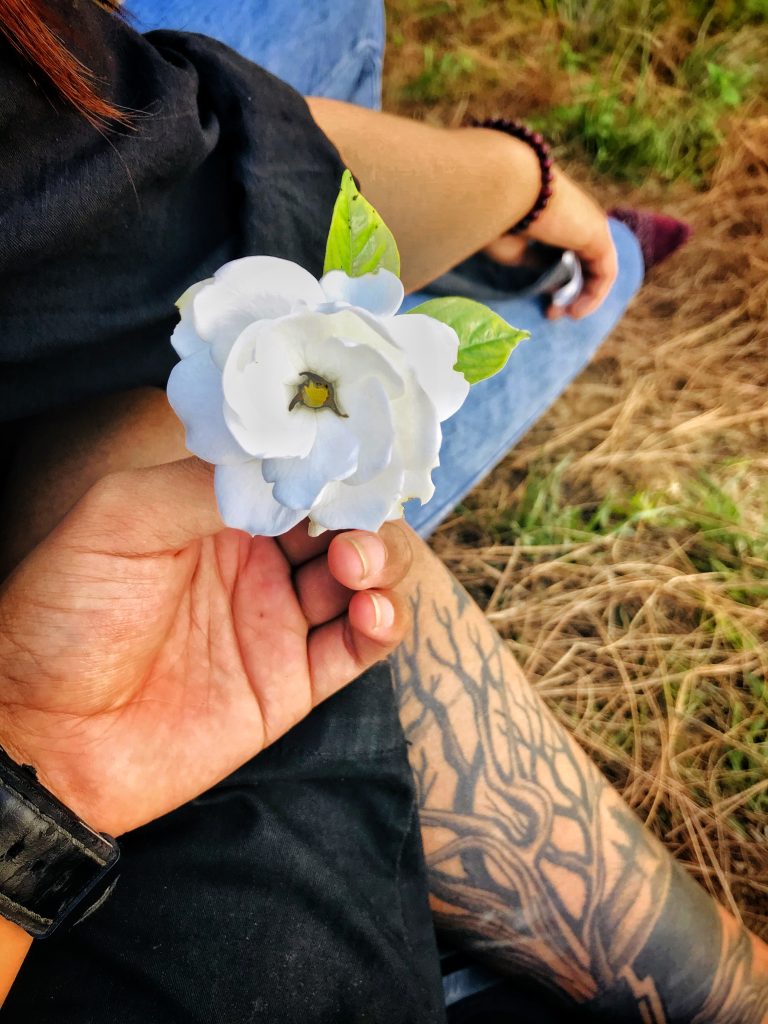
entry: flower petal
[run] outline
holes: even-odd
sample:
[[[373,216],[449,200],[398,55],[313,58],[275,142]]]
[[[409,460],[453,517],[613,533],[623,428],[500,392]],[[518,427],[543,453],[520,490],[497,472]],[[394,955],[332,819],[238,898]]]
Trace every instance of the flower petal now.
[[[433,466],[437,459],[442,439],[442,433],[435,408],[430,398],[413,379],[413,385],[407,389],[405,397],[392,403],[392,414],[396,437],[396,449],[402,460],[405,469],[419,470],[426,466]]]
[[[390,401],[380,380],[370,377],[344,397],[344,407],[349,416],[349,428],[359,440],[359,453],[356,470],[347,478],[347,482],[354,485],[365,483],[381,472],[390,460],[393,448],[394,434]]]
[[[344,529],[378,530],[390,514],[393,506],[393,501],[401,492],[403,470],[396,459],[380,474],[365,484],[351,485],[345,482],[331,483],[325,488],[309,513],[311,524],[333,530]]]
[[[176,301],[175,305],[182,316],[191,314],[191,303],[195,296],[206,286],[214,282],[214,277],[210,277],[201,281],[191,284]]]
[[[461,407],[469,391],[469,385],[461,373],[453,369],[458,358],[458,337],[453,329],[431,317],[421,314],[409,314],[396,317],[387,322],[387,327],[395,341],[407,355],[408,361],[413,369],[422,388],[428,393],[436,408],[441,421],[445,420]]]
[[[403,501],[414,499],[419,499],[422,505],[427,503],[434,496],[435,488],[431,475],[432,469],[427,468],[418,470],[406,470],[402,485]],[[393,518],[399,518],[403,511],[398,515]]]
[[[215,362],[222,367],[233,342],[247,326],[256,321],[284,316],[301,303],[312,305],[322,303],[325,297],[322,288],[310,273],[291,261],[269,256],[250,256],[227,263],[217,271],[212,282],[199,290],[192,298],[195,328],[200,336],[213,345]]]
[[[396,275],[384,268],[377,271],[356,277],[351,277],[339,270],[330,271],[321,278],[320,285],[329,301],[347,303],[352,306],[360,307],[378,315],[393,315],[399,309],[404,297],[403,285]]]
[[[348,388],[368,376],[378,377],[391,397],[403,394],[403,379],[387,357],[387,346],[396,359],[400,354],[393,344],[384,342],[363,320],[351,310],[327,315],[312,313],[307,315],[306,338],[301,349],[306,368],[312,370],[338,386],[337,396],[342,402],[348,397]]]
[[[235,440],[224,419],[224,403],[221,374],[211,359],[208,345],[183,359],[172,369],[167,386],[167,397],[172,407],[184,425],[186,432],[185,442],[188,450],[206,461],[217,464],[234,464],[246,461],[249,457]]]
[[[305,457],[312,448],[316,435],[316,412],[300,404],[289,409],[299,381],[302,359],[300,347],[289,338],[282,340],[271,321],[264,321],[247,327],[233,346],[222,375],[223,392],[225,400],[224,415],[229,428],[242,447],[252,455],[261,458]]]
[[[181,359],[202,350],[209,351],[210,346],[196,333],[192,319],[182,319],[176,326],[171,336],[171,344]]]
[[[246,531],[252,535],[275,536],[285,533],[304,518],[308,512],[284,508],[273,498],[271,485],[264,480],[262,473],[262,464],[258,459],[236,466],[217,466],[214,476],[215,488],[219,509],[223,520],[228,527]]]
[[[347,478],[357,467],[360,443],[347,422],[329,409],[317,410],[317,435],[315,443],[309,455],[303,458],[264,459],[263,474],[266,480],[274,483],[273,495],[279,503],[293,509],[309,509],[327,483]]]
[[[179,356],[183,358],[201,349],[208,347],[206,342],[198,335],[194,325],[191,303],[195,295],[204,287],[213,282],[213,277],[191,285],[175,303],[182,317],[171,335],[171,343]]]

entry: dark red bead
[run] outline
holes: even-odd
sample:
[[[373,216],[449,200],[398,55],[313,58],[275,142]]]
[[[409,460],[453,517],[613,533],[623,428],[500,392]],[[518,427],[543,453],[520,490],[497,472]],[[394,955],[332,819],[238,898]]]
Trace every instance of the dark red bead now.
[[[523,219],[509,230],[508,234],[517,234],[527,229],[533,221],[537,219],[546,206],[552,194],[553,172],[553,163],[548,146],[543,136],[522,123],[501,118],[491,118],[483,121],[473,119],[470,123],[476,126],[496,129],[527,143],[535,151],[541,171],[541,187],[533,207]]]

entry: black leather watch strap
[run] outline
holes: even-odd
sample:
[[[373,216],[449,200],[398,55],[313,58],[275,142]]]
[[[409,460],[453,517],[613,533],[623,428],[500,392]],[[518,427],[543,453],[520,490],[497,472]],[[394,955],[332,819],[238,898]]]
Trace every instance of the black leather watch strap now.
[[[87,910],[86,898],[90,893],[97,901],[101,894],[94,891],[119,858],[119,850],[114,838],[94,831],[38,782],[33,767],[15,764],[0,746],[0,915],[14,922],[36,938],[49,935],[76,906]]]

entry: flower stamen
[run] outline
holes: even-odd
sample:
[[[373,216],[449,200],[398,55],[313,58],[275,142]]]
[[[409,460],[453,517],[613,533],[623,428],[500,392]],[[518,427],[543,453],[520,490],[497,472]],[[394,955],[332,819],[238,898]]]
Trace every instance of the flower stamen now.
[[[333,384],[322,377],[310,371],[304,371],[299,374],[306,380],[297,385],[297,391],[289,405],[289,411],[292,411],[299,403],[310,409],[317,410],[327,407],[343,419],[349,416],[341,411],[337,403]]]

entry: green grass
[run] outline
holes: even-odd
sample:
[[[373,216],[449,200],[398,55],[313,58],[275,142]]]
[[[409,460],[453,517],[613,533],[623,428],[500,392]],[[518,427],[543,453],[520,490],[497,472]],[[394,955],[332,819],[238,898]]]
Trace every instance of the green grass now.
[[[390,0],[394,26],[390,32],[391,60],[407,38],[399,26],[403,17],[409,19],[410,36],[422,39],[421,52],[398,89],[400,101],[428,106],[458,102],[476,92],[503,91],[506,69],[526,62],[544,67],[557,65],[568,83],[566,99],[528,111],[532,121],[556,143],[588,158],[597,170],[636,184],[650,177],[667,182],[684,180],[700,187],[708,183],[729,119],[764,99],[768,85],[768,0],[609,0],[505,0],[504,4],[463,0]],[[479,70],[470,44],[477,41],[484,56]],[[490,36],[501,40],[483,48],[482,40]],[[504,33],[510,24],[515,29],[508,39]]]
[[[677,765],[680,776],[703,805],[735,800],[735,810],[727,816],[734,831],[747,836],[750,823],[768,813],[768,791],[763,787],[747,797],[740,796],[768,777],[768,683],[763,675],[739,667],[741,657],[757,656],[768,639],[768,618],[764,615],[768,592],[768,501],[751,500],[747,509],[737,497],[744,478],[725,467],[722,482],[703,475],[673,495],[662,492],[607,496],[598,503],[572,503],[563,484],[566,462],[553,470],[527,478],[503,510],[469,501],[457,511],[469,530],[476,533],[480,545],[524,546],[520,575],[538,566],[538,589],[514,600],[527,603],[537,592],[545,602],[549,583],[573,587],[569,592],[573,606],[592,604],[596,579],[604,591],[602,603],[572,625],[574,642],[602,645],[601,634],[593,633],[589,622],[600,619],[613,636],[633,636],[635,645],[624,669],[639,687],[632,715],[603,717],[608,704],[598,699],[589,711],[614,750],[630,760],[647,739],[660,706],[672,719],[682,712],[686,721]],[[611,595],[610,577],[646,581],[624,597]],[[644,603],[653,592],[652,604],[662,631],[657,635],[642,623]],[[588,583],[573,583],[562,565],[586,566],[596,573]],[[660,692],[652,689],[652,702],[641,692],[644,676],[663,679]],[[685,582],[660,592],[657,587],[677,575]],[[599,657],[594,646],[590,664]]]
[[[725,44],[710,46],[705,41],[694,46],[666,85],[658,81],[650,65],[647,51],[635,47],[607,61],[594,54],[594,63],[578,54],[565,35],[561,41],[560,63],[572,77],[573,102],[549,109],[535,118],[539,127],[558,143],[577,144],[598,170],[637,184],[651,173],[664,181],[686,180],[699,186],[706,181],[717,160],[723,139],[722,129],[726,118],[748,104],[760,86],[756,55],[745,64],[733,64]]]
[[[461,82],[466,81],[475,69],[475,62],[466,53],[449,51],[443,52],[438,58],[434,46],[426,43],[423,49],[424,67],[422,72],[403,87],[403,97],[410,101],[425,103],[436,102]]]
[[[586,542],[594,537],[631,537],[644,524],[663,530],[683,531],[692,538],[687,549],[689,558],[699,571],[730,573],[740,569],[745,557],[768,563],[768,515],[755,525],[747,524],[739,499],[729,492],[728,486],[704,474],[686,484],[684,494],[672,496],[664,492],[639,491],[628,495],[606,495],[599,504],[588,503],[570,504],[561,482],[569,462],[565,460],[548,472],[529,476],[512,504],[500,511],[476,510],[467,505],[459,506],[458,513],[468,521],[481,522],[492,543],[538,545]],[[760,597],[768,596],[761,582],[758,587]],[[740,474],[733,477],[738,484],[743,480]],[[767,495],[764,508],[768,509]]]

